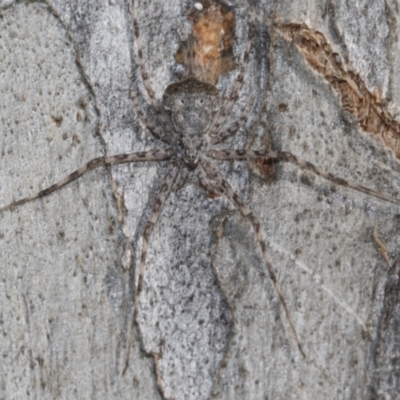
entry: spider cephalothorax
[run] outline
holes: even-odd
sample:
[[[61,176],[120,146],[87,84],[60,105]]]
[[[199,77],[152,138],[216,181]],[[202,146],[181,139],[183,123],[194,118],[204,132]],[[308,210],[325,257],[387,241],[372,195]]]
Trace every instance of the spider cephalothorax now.
[[[190,77],[168,86],[163,95],[162,105],[164,109],[170,117],[175,133],[180,136],[177,138],[183,148],[183,160],[188,168],[194,169],[197,164],[199,154],[206,144],[205,134],[210,130],[216,114],[221,104],[221,98],[218,90],[213,85],[199,80],[193,77]]]
[[[213,85],[203,82],[193,77],[169,85],[165,91],[163,97],[163,107],[170,114],[173,125],[176,132],[185,135],[196,135],[205,133],[210,127],[214,116],[221,104],[221,100],[219,92]]]

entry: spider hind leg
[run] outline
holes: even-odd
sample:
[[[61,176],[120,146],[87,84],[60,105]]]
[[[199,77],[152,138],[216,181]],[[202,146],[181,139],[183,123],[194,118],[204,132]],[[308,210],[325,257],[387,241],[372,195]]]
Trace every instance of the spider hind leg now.
[[[199,172],[199,178],[203,184],[208,188],[214,188],[214,191],[223,193],[226,197],[236,208],[251,224],[256,235],[257,241],[260,247],[265,265],[281,304],[284,310],[298,348],[303,357],[306,358],[293,321],[287,305],[281,288],[278,282],[273,268],[268,255],[266,241],[259,222],[251,210],[234,190],[218,169],[218,168],[210,163],[203,163]]]

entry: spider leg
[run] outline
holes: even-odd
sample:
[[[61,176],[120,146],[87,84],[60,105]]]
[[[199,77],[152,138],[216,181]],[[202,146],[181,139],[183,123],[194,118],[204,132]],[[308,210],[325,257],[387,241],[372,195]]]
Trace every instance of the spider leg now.
[[[212,145],[217,144],[229,138],[235,134],[237,130],[241,127],[242,124],[246,122],[250,113],[251,109],[254,104],[254,98],[247,104],[246,108],[241,116],[237,121],[224,131],[219,133],[215,136],[211,138],[211,143]]]
[[[199,180],[208,188],[212,188],[214,192],[222,193],[228,198],[244,217],[248,219],[252,226],[256,234],[257,240],[260,246],[265,264],[270,278],[284,310],[292,331],[299,350],[305,359],[305,354],[303,350],[295,328],[295,326],[283,295],[281,288],[278,282],[267,252],[267,248],[265,239],[259,223],[257,219],[251,210],[235,192],[229,183],[224,177],[217,167],[210,163],[204,162],[199,170]]]
[[[219,131],[227,116],[230,112],[233,106],[238,98],[238,94],[243,85],[244,81],[244,75],[249,59],[250,51],[253,37],[254,33],[254,17],[253,15],[250,24],[248,37],[242,63],[238,74],[236,80],[230,93],[223,107],[217,116],[213,124],[210,129],[210,136],[216,135]]]
[[[25,204],[39,198],[46,196],[63,187],[93,170],[103,166],[123,164],[124,163],[139,162],[160,161],[169,159],[172,155],[170,151],[166,150],[149,150],[151,151],[138,152],[111,156],[99,157],[92,160],[63,179],[56,183],[37,193],[14,202],[0,208],[0,212]]]
[[[147,117],[146,113],[143,108],[139,104],[137,96],[132,92],[131,92],[130,96],[133,102],[133,105],[140,119],[146,128],[157,138],[167,143],[172,143],[172,138],[170,134],[159,128]],[[162,122],[161,126],[166,127],[167,125]],[[161,119],[161,114],[158,114],[159,119]]]
[[[141,73],[143,84],[145,88],[151,103],[153,105],[154,109],[159,111],[159,109],[155,95],[155,93],[150,83],[147,70],[146,69],[143,54],[143,49],[141,41],[138,21],[137,17],[135,4],[134,0],[132,0],[131,5],[131,14],[133,22],[135,39],[137,50],[139,62],[139,66]]]
[[[143,55],[143,49],[141,41],[139,27],[134,0],[132,0],[131,7],[131,14],[133,22],[135,41],[137,49],[139,67],[142,79],[143,85],[150,101],[150,106],[154,112],[158,125],[163,127],[164,129],[161,129],[151,122],[143,109],[139,104],[139,100],[135,94],[131,92],[131,97],[133,101],[134,108],[135,108],[139,117],[144,124],[154,135],[156,137],[164,142],[171,143],[172,139],[170,133],[163,130],[169,126],[165,122],[165,115],[159,105],[155,96],[155,93],[150,82]]]
[[[179,178],[180,172],[177,165],[173,163],[171,163],[160,187],[157,198],[151,212],[142,235],[142,244],[140,258],[140,263],[138,277],[138,282],[134,298],[134,311],[132,325],[136,320],[138,311],[140,295],[143,287],[143,281],[148,245],[149,239],[152,231],[157,221],[162,209],[162,207],[166,200],[174,185],[175,180]],[[132,334],[133,330],[131,328],[131,334],[129,341],[126,361],[123,373],[124,375],[129,365],[130,350],[132,341]]]
[[[186,168],[184,168],[179,171],[179,174],[175,180],[173,186],[171,190],[174,192],[176,192],[180,190],[185,184],[189,175],[189,170]]]
[[[178,168],[176,164],[172,163],[169,168],[164,178],[159,191],[157,198],[150,215],[144,230],[142,237],[142,245],[140,259],[140,265],[139,270],[138,283],[136,292],[135,297],[135,313],[137,313],[137,308],[139,304],[139,297],[142,289],[144,272],[147,253],[149,239],[152,231],[157,221],[161,211],[162,207],[170,192],[176,178],[178,174]]]
[[[385,201],[400,205],[400,200],[388,195],[371,189],[357,183],[342,179],[324,171],[318,167],[288,152],[280,151],[268,151],[246,150],[217,150],[207,153],[211,158],[221,160],[230,160],[234,159],[239,160],[243,160],[251,158],[268,158],[291,163],[298,166],[303,169],[310,171],[319,176],[338,185],[355,190]]]

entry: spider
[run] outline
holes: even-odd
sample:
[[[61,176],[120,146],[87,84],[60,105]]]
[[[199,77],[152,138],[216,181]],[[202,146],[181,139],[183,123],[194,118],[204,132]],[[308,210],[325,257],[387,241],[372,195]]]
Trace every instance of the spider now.
[[[13,208],[50,194],[97,168],[104,166],[135,162],[147,162],[170,161],[169,167],[160,186],[157,197],[143,232],[137,289],[135,293],[134,308],[136,317],[143,284],[147,250],[152,231],[160,216],[163,205],[171,192],[183,186],[190,175],[197,178],[199,185],[211,193],[226,197],[234,206],[252,225],[268,273],[287,318],[300,352],[305,357],[296,329],[281,289],[269,259],[265,237],[257,218],[251,209],[233,188],[215,164],[214,160],[253,160],[262,159],[289,162],[339,185],[353,189],[396,204],[400,204],[397,199],[332,175],[288,152],[238,149],[216,150],[214,146],[225,141],[236,134],[248,118],[253,104],[250,102],[239,119],[226,128],[226,122],[231,111],[236,102],[245,79],[246,68],[249,60],[256,20],[251,19],[248,39],[240,68],[234,84],[227,96],[222,96],[216,87],[200,80],[189,71],[183,79],[166,87],[162,100],[157,100],[149,79],[144,60],[137,17],[134,4],[132,4],[132,15],[140,74],[149,104],[146,105],[154,116],[154,122],[141,107],[136,96],[132,97],[133,103],[141,122],[153,136],[168,145],[167,149],[155,150],[95,158],[62,180],[31,196],[19,200],[0,208],[0,212]]]

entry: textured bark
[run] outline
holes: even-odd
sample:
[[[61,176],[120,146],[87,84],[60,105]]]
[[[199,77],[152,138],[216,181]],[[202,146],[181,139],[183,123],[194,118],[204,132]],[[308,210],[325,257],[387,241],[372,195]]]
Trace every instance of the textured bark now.
[[[133,165],[96,170],[49,196],[0,215],[0,324],[1,330],[0,399],[112,399],[396,399],[399,391],[399,302],[398,289],[399,207],[330,184],[290,165],[277,165],[275,178],[269,183],[254,165],[236,162],[220,164],[235,189],[247,200],[260,220],[272,261],[307,358],[302,358],[267,273],[252,228],[224,198],[209,198],[204,191],[191,182],[170,196],[151,238],[138,319],[132,326],[134,285],[141,234],[168,163]],[[1,143],[0,206],[49,186],[94,157],[162,147],[159,142],[141,127],[129,94],[141,88],[128,3],[120,0],[106,2],[61,0],[31,2],[0,0],[0,125]],[[243,108],[254,97],[256,106],[244,128],[223,148],[259,148],[271,141],[274,148],[289,151],[342,178],[400,197],[399,164],[374,131],[375,124],[364,118],[361,101],[355,114],[339,90],[340,84],[321,71],[281,29],[303,23],[323,37],[326,54],[335,54],[342,66],[372,97],[394,125],[400,123],[400,99],[399,6],[396,1],[277,1],[256,1],[258,32],[268,24],[270,51],[261,51],[260,39],[256,38],[239,103],[227,122],[235,121]],[[158,99],[181,70],[173,57],[191,27],[187,17],[193,1],[141,1],[136,5],[149,77]],[[239,66],[246,43],[250,8],[247,1],[229,1],[236,15],[235,59]],[[234,82],[238,68],[219,79],[218,89],[225,92]],[[388,266],[373,235],[375,227],[393,265]],[[129,368],[123,372],[130,342]],[[257,115],[266,99],[266,108]]]

